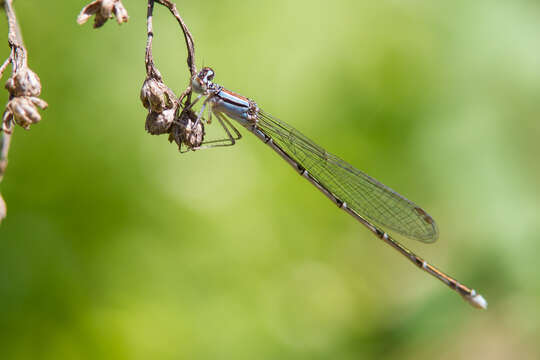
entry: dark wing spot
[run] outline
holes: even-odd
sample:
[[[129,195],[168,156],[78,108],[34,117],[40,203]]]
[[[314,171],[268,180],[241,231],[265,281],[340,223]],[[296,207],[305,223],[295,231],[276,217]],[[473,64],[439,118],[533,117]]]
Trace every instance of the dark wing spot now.
[[[427,214],[424,210],[418,207],[415,207],[414,210],[422,217],[425,222],[431,225],[432,223],[433,225],[433,220],[431,216]]]

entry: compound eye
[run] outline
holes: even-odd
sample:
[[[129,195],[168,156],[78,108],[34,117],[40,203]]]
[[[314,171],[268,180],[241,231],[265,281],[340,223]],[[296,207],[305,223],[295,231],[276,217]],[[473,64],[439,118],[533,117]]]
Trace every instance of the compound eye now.
[[[214,77],[215,73],[214,73],[213,69],[209,68],[210,67],[206,67],[201,70],[201,78],[205,80],[203,81],[212,81]]]

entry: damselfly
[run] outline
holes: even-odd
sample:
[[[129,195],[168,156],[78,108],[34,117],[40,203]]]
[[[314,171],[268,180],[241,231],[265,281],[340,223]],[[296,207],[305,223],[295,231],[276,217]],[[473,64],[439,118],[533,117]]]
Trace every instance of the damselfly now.
[[[438,236],[437,227],[432,217],[420,207],[381,183],[350,165],[336,156],[329,153],[289,125],[262,111],[254,101],[230,91],[212,81],[215,73],[211,68],[205,67],[192,78],[191,86],[193,91],[199,95],[191,105],[185,107],[180,118],[186,118],[189,123],[188,128],[201,130],[204,112],[208,109],[207,123],[214,114],[227,134],[227,138],[222,142],[211,146],[223,146],[232,145],[241,137],[240,133],[227,118],[235,120],[269,146],[305,178],[340,208],[356,219],[376,236],[391,246],[417,266],[438,279],[462,296],[469,303],[478,308],[487,308],[487,301],[474,290],[465,286],[428,263],[395,240],[386,232],[380,229],[386,228],[407,237],[429,243],[435,241]],[[191,107],[203,97],[204,101],[197,117],[194,116]],[[198,150],[204,143],[186,143],[191,150]]]

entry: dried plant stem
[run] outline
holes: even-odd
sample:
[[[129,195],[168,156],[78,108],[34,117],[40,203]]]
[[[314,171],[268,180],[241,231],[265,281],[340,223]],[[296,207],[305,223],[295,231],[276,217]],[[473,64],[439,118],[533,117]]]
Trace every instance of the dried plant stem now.
[[[22,47],[23,45],[22,36],[13,8],[13,0],[4,0],[3,3],[5,12],[8,20],[9,31],[8,38],[11,46],[13,43]]]
[[[2,132],[2,134],[0,140],[0,182],[2,181],[8,162],[8,154],[10,146],[12,133],[10,133]]]
[[[168,0],[155,0],[160,4],[168,8],[173,15],[177,20],[182,28],[188,52],[187,62],[191,77],[195,76],[197,72],[195,64],[195,56],[194,43],[193,38],[187,26],[181,17],[174,3]]]
[[[14,124],[17,124],[25,129],[29,129],[31,125],[41,121],[41,116],[38,109],[46,109],[47,103],[39,97],[42,89],[40,80],[37,74],[27,67],[27,51],[24,45],[21,32],[13,7],[13,0],[4,0],[0,2],[6,14],[8,22],[8,43],[11,49],[10,55],[0,67],[0,79],[9,64],[12,64],[12,74],[5,86],[9,93],[9,99],[2,117],[2,123],[0,141],[0,182],[2,181],[8,164],[8,156]],[[6,216],[6,206],[0,195],[0,221]]]
[[[162,77],[161,75],[155,66],[152,53],[152,46],[154,34],[153,31],[153,16],[154,0],[148,1],[147,20],[147,42],[146,47],[145,58],[146,72],[148,77],[152,77],[158,80],[162,81]]]
[[[26,50],[23,43],[22,34],[18,23],[16,17],[12,4],[14,0],[4,0],[4,8],[8,21],[8,41],[12,51],[11,60],[18,59],[17,61],[12,61],[14,66],[13,73],[20,67],[26,65],[27,58],[26,54]]]
[[[152,22],[154,3],[156,2],[168,8],[179,23],[182,29],[186,43],[188,54],[187,60],[188,68],[192,78],[197,72],[196,67],[194,62],[195,56],[194,43],[193,38],[187,26],[181,17],[177,9],[175,4],[167,0],[148,0],[147,23],[147,37],[146,56],[147,74],[149,75],[152,70],[153,62],[152,55],[153,27],[153,22]]]
[[[0,78],[2,77],[3,73],[9,64],[13,63],[14,70],[26,63],[26,52],[24,48],[21,31],[16,18],[12,3],[13,0],[3,0],[3,7],[7,17],[8,23],[8,41],[11,48],[11,54],[2,65],[0,69]],[[7,132],[3,131],[0,140],[0,182],[2,181],[7,167],[9,149],[11,141],[12,132]],[[21,63],[13,62],[14,57],[15,58],[21,59]],[[17,53],[21,56],[16,57],[13,53]]]
[[[0,68],[0,79],[3,75],[3,74],[7,67],[11,62],[11,56],[4,61],[4,62]]]
[[[8,159],[8,154],[11,141],[12,132],[6,133],[8,132],[2,132],[0,138],[0,182],[2,181],[7,167]],[[7,67],[11,62],[11,55],[5,61],[0,68],[0,78],[2,77],[4,72]],[[0,222],[1,220],[1,212],[0,214]],[[4,7],[6,4],[4,1]]]

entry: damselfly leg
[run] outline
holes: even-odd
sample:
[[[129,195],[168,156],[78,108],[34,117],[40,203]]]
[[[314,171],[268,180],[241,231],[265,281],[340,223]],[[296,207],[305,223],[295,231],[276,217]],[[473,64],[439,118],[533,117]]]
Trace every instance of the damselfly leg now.
[[[242,138],[241,134],[235,126],[224,116],[217,112],[213,114],[217,117],[217,119],[221,126],[227,134],[226,138],[212,140],[208,141],[204,141],[201,146],[191,149],[194,150],[199,150],[212,148],[217,147],[222,147],[231,146],[235,145],[236,141]],[[233,135],[230,130],[235,134]]]

